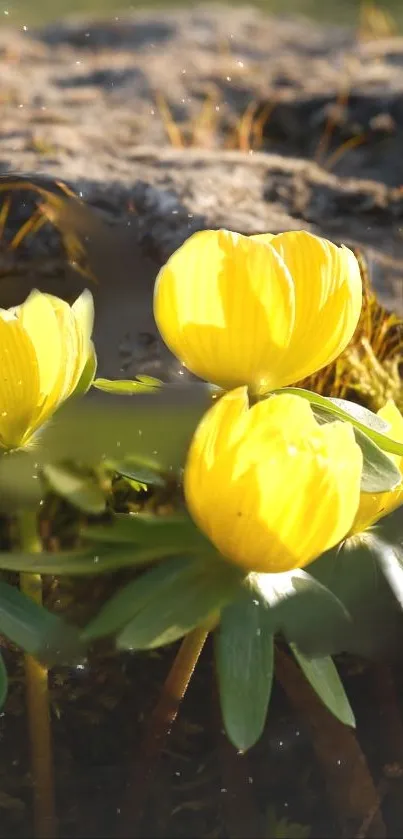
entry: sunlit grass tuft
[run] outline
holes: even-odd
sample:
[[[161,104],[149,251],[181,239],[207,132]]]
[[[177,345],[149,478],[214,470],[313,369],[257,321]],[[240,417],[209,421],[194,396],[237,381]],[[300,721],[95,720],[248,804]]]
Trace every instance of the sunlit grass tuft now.
[[[365,258],[361,252],[354,249],[360,263],[364,292],[362,313],[353,340],[335,362],[303,382],[303,386],[323,394],[353,399],[376,411],[389,399],[393,399],[401,410],[403,407],[403,384],[401,378],[401,365],[403,361],[403,318],[385,309],[379,302],[371,285]]]

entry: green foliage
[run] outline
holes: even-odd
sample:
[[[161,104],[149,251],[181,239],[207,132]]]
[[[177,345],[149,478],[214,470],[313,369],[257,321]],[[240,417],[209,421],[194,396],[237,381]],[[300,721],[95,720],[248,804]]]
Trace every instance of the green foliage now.
[[[399,469],[383,451],[390,451],[384,441],[394,442],[383,433],[388,430],[388,425],[379,417],[368,410],[354,403],[329,398],[297,388],[284,388],[285,391],[294,393],[302,396],[311,402],[316,419],[321,423],[334,422],[337,418],[353,423],[357,443],[360,447],[363,455],[363,466],[361,482],[361,492],[375,493],[393,490],[401,481],[401,475]],[[403,454],[403,444],[398,443],[394,445],[401,447]]]
[[[215,654],[222,715],[227,736],[236,748],[243,751],[247,750],[257,742],[264,728],[271,691],[274,665],[273,650],[272,620],[267,605],[261,598],[257,599],[249,586],[245,586],[234,600],[223,609],[219,626],[215,633]]]
[[[140,375],[134,380],[125,380],[121,379],[117,380],[111,380],[103,378],[98,378],[93,381],[93,386],[97,389],[108,393],[121,394],[134,394],[152,392],[157,388],[162,386],[164,384],[159,380],[150,376]]]
[[[142,513],[113,515],[108,523],[91,525],[82,529],[82,534],[86,540],[97,543],[106,543],[112,545],[131,545],[134,551],[139,548],[156,549],[162,549],[161,557],[168,551],[188,552],[205,554],[214,551],[211,544],[196,526],[190,516],[186,513],[169,516],[159,516]]]
[[[0,567],[5,570],[24,572],[34,572],[47,575],[68,576],[87,576],[113,572],[121,569],[142,566],[161,558],[162,549],[135,550],[131,547],[121,547],[105,544],[95,548],[86,546],[82,548],[55,552],[27,553],[17,551],[0,553]]]
[[[403,551],[400,545],[391,545],[372,534],[367,541],[369,548],[376,560],[378,565],[391,589],[400,607],[403,609]]]
[[[345,691],[333,661],[330,657],[314,658],[309,658],[303,655],[294,644],[290,644],[291,649],[302,671],[316,693],[323,703],[333,715],[343,723],[350,726],[355,727],[355,718]]]
[[[375,545],[373,534],[369,531],[364,535],[350,538],[341,546],[325,554],[309,566],[310,575],[318,581],[336,596],[350,615],[350,623],[338,627],[338,632],[331,632],[325,620],[315,638],[311,638],[303,649],[310,655],[330,655],[340,652],[349,652],[366,656],[379,656],[387,648],[392,649],[400,636],[403,626],[403,614],[398,602],[385,575],[378,549]]]
[[[389,425],[377,415],[367,409],[356,403],[341,399],[329,397],[325,397],[313,392],[301,388],[287,387],[277,392],[283,392],[292,393],[306,399],[313,405],[333,414],[334,418],[350,422],[357,428],[369,437],[383,450],[403,457],[403,444],[390,438],[387,433]]]
[[[397,486],[401,483],[401,475],[399,470],[388,455],[384,453],[375,442],[357,427],[354,427],[354,432],[357,444],[360,446],[363,457],[363,464],[361,480],[361,492],[375,493],[393,490]],[[331,412],[315,406],[313,410],[316,417],[319,422],[332,422],[336,419]]]
[[[242,578],[239,572],[219,558],[206,560],[201,558],[176,557],[169,559],[130,582],[108,601],[83,632],[83,639],[87,641],[119,632],[117,639],[118,647],[126,649],[143,649],[155,647],[172,642],[209,619],[231,599]]]
[[[106,505],[106,495],[101,486],[96,473],[83,469],[72,463],[65,464],[45,464],[42,471],[51,489],[79,510],[90,515],[96,515],[104,512]]]
[[[26,652],[49,665],[56,663],[71,662],[81,656],[83,652],[83,646],[80,640],[78,630],[68,624],[60,617],[52,614],[43,607],[38,605],[15,587],[0,581],[0,632]]]
[[[301,570],[296,570],[282,574],[249,574],[249,580],[256,597],[266,602],[271,620],[271,630],[273,634],[282,633],[289,642],[295,642],[301,650],[310,655],[328,655],[332,650],[332,644],[337,644],[337,639],[344,638],[351,628],[351,618],[348,610],[339,597],[311,575]]]

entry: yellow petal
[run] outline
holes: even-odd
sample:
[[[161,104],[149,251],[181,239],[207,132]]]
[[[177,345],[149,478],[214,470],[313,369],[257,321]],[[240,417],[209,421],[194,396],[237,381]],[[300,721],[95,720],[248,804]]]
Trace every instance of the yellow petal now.
[[[292,279],[287,267],[273,248],[236,233],[222,230],[198,232],[191,237],[171,257],[158,275],[154,296],[154,314],[161,335],[172,352],[194,373],[202,378],[228,389],[244,384],[255,385],[272,372],[273,362],[287,348],[293,326],[295,305]]]
[[[248,409],[245,399],[245,390],[241,388],[226,395],[206,414],[195,433],[187,458],[184,481],[186,502],[193,518],[225,558],[241,566],[248,571],[281,572],[306,565],[327,549],[338,543],[350,529],[358,506],[362,465],[362,456],[350,424],[337,422],[321,426],[317,424],[308,403],[299,397],[285,394],[272,397]]]
[[[62,375],[58,381],[58,386],[57,405],[71,394],[71,383],[75,375],[76,368],[80,355],[81,348],[74,315],[71,306],[63,300],[53,295],[44,295],[51,306],[53,310],[57,320],[61,351],[60,362],[60,366]]]
[[[74,373],[70,385],[70,394],[74,391],[80,379],[89,356],[93,351],[93,345],[91,339],[94,323],[94,307],[93,296],[89,290],[85,289],[72,305],[72,313],[74,318],[78,344],[78,351]]]
[[[25,444],[32,435],[51,415],[63,400],[68,398],[75,389],[92,348],[91,333],[93,322],[93,306],[92,297],[89,292],[84,292],[72,306],[57,297],[34,290],[24,303],[10,311],[6,317],[16,317],[24,340],[28,341],[35,356],[38,388],[35,402],[20,445]],[[29,367],[22,378],[24,388],[28,388]]]
[[[295,292],[295,319],[291,338],[286,352],[278,360],[276,371],[280,386],[296,382],[319,370],[336,359],[350,341],[357,325],[362,305],[362,283],[358,262],[354,254],[347,247],[339,247],[328,241],[304,231],[282,233],[271,239],[270,246],[275,249],[287,265],[293,280]]]
[[[87,289],[85,289],[71,306],[74,315],[79,333],[82,337],[83,347],[89,346],[94,324],[94,305],[92,293]]]
[[[247,237],[221,230],[195,233],[173,255],[159,273],[154,293],[154,314],[161,334],[170,349],[193,373],[226,389],[246,384],[258,391],[273,389],[298,381],[333,361],[347,345],[357,325],[362,303],[362,286],[358,262],[352,252],[304,231],[291,232],[277,235],[263,234]]]
[[[35,349],[39,373],[41,393],[47,397],[57,386],[62,371],[62,346],[58,321],[51,303],[46,295],[34,289],[23,304],[15,310],[20,323],[30,338]]]
[[[35,350],[31,341],[19,320],[6,312],[0,310],[0,448],[11,449],[17,447],[23,443],[27,431],[30,427],[36,410],[40,394],[39,385],[39,374]]]
[[[391,491],[377,494],[362,493],[359,506],[351,532],[354,534],[362,532],[382,518],[392,512],[403,504],[403,483]],[[389,437],[399,442],[403,443],[403,418],[400,412],[392,400],[389,400],[384,407],[378,411],[378,415],[388,423],[390,427],[388,433]],[[403,458],[396,455],[386,453],[399,469],[403,477]]]

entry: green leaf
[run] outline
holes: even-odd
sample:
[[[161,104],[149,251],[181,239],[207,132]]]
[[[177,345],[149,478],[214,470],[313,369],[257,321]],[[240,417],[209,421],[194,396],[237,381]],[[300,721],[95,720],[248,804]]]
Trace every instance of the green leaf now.
[[[330,657],[312,658],[308,658],[296,648],[294,644],[289,644],[292,652],[305,676],[318,696],[331,713],[344,724],[355,727],[355,718],[344,688],[334,663]]]
[[[365,433],[355,426],[354,431],[357,444],[360,446],[363,456],[363,467],[361,481],[361,492],[375,493],[393,490],[397,486],[401,483],[402,477],[400,471],[388,455],[384,453],[374,441]],[[319,422],[323,423],[330,422],[334,422],[335,416],[330,411],[314,406],[313,412]]]
[[[400,645],[402,629],[402,616],[401,611],[381,570],[373,548],[373,533],[369,531],[364,534],[347,539],[341,547],[329,551],[309,566],[310,575],[327,587],[343,604],[351,616],[351,623],[341,627],[339,632],[332,634],[326,632],[326,622],[315,640],[304,652],[310,655],[331,655],[341,652],[348,652],[362,656],[378,657]]]
[[[119,547],[112,544],[105,544],[95,548],[87,548],[69,551],[32,553],[4,552],[0,554],[0,567],[4,570],[32,572],[48,575],[86,576],[112,572],[124,568],[133,568],[153,562],[173,553],[168,547],[165,552],[161,547],[137,549],[133,546]]]
[[[4,662],[3,658],[0,653],[0,709],[3,707],[7,697],[8,689],[8,680],[7,671]]]
[[[218,557],[213,561],[198,559],[183,561],[182,568],[177,574],[155,584],[152,580],[153,570],[142,576],[149,577],[149,597],[144,600],[144,587],[140,599],[134,596],[134,601],[137,606],[134,616],[117,637],[117,648],[129,650],[151,649],[174,642],[196,627],[210,621],[232,597],[241,583],[242,577],[239,571]]]
[[[403,608],[403,556],[402,549],[397,545],[391,545],[373,535],[371,538],[371,546],[373,554],[384,576],[401,608]]]
[[[76,629],[63,621],[60,617],[47,611],[44,607],[40,606],[16,588],[4,582],[0,582],[0,632],[30,655],[34,656],[50,666],[56,663],[70,663],[83,655],[83,646]]]
[[[98,378],[93,382],[93,386],[98,389],[107,393],[124,394],[146,393],[152,391],[162,386],[163,384],[160,380],[145,376],[138,376],[136,380],[111,380],[103,378]]]
[[[346,607],[336,595],[312,576],[304,571],[298,569],[287,573],[270,574],[252,573],[248,579],[257,599],[262,598],[269,606],[273,634],[280,632],[284,634],[288,641],[297,643],[299,648],[310,654],[320,655],[328,653],[327,646],[340,636],[344,637],[351,626],[351,617]]]
[[[373,412],[358,403],[335,397],[323,397],[342,411],[346,412],[347,414],[367,429],[371,429],[382,433],[387,433],[390,428],[389,423]]]
[[[403,457],[403,443],[392,439],[387,433],[389,425],[379,417],[367,409],[355,403],[344,400],[326,397],[320,395],[302,388],[287,387],[274,392],[281,393],[292,393],[308,400],[310,403],[333,413],[334,417],[342,419],[349,422],[368,436],[383,450]]]
[[[213,549],[211,543],[201,532],[187,514],[171,516],[158,516],[150,514],[134,513],[136,514],[115,514],[111,519],[110,523],[103,525],[96,525],[84,527],[81,532],[83,537],[94,542],[103,543],[130,545],[134,547],[176,550],[181,552],[185,550],[192,553],[210,553]]]
[[[92,344],[92,350],[89,356],[79,381],[72,395],[72,397],[83,395],[88,392],[91,386],[93,385],[97,368],[97,358],[95,348]]]
[[[170,517],[141,514],[115,514],[107,524],[87,526],[82,529],[82,537],[91,544],[76,550],[42,553],[6,552],[0,553],[0,568],[21,571],[35,571],[42,574],[69,575],[96,575],[117,570],[126,567],[134,567],[154,562],[166,557],[177,556],[183,554],[208,556],[215,553],[211,544],[187,515]]]
[[[92,515],[100,514],[105,511],[106,503],[106,496],[99,484],[97,476],[92,473],[84,472],[74,465],[70,464],[57,465],[51,464],[45,464],[43,468],[43,473],[52,489],[59,495],[66,500],[73,506],[83,512]]]
[[[128,479],[128,480],[136,482],[140,485],[159,487],[164,487],[166,484],[166,479],[157,471],[151,467],[139,464],[140,465],[130,467],[129,465],[123,466],[116,466],[116,471],[120,476]]]
[[[363,467],[361,479],[361,491],[367,493],[376,493],[393,490],[402,482],[402,476],[400,471],[388,455],[383,452],[381,448],[363,432],[359,428],[354,428],[355,438],[357,443],[360,447],[363,455]]]
[[[212,562],[184,557],[175,557],[162,563],[129,583],[109,600],[84,631],[83,637],[88,640],[112,634],[125,627],[118,639],[119,646],[125,648],[149,648],[175,640],[199,623],[229,598],[240,578],[239,573],[230,566],[219,560]]]
[[[261,598],[257,599],[246,586],[237,598],[223,609],[219,626],[215,633],[215,654],[221,707],[225,729],[229,739],[238,750],[245,751],[251,747],[259,740],[264,728],[271,693],[273,674],[273,641],[271,617],[267,605]]]

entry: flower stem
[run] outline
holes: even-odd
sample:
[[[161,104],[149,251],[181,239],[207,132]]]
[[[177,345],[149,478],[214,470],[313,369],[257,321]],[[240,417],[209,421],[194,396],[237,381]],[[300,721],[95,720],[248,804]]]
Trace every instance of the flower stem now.
[[[277,647],[275,673],[292,708],[305,722],[311,731],[312,743],[318,762],[323,773],[328,794],[341,828],[343,835],[358,835],[355,829],[359,826],[366,826],[368,814],[370,815],[368,836],[378,839],[385,837],[386,831],[380,811],[380,796],[372,778],[370,771],[354,731],[332,716],[319,699],[292,658]]]
[[[172,727],[207,638],[209,631],[206,627],[199,626],[189,633],[183,640],[164,684],[158,701],[150,717],[142,745],[127,790],[127,796],[122,809],[120,822],[121,826],[116,834],[120,837],[134,837],[136,833],[136,827],[140,824],[146,804],[150,781],[155,769],[165,741]]]
[[[48,685],[48,669],[31,656],[25,654],[26,696],[33,782],[34,810],[34,827],[36,839],[55,839],[56,833],[52,747]],[[30,511],[24,511],[19,518],[20,545],[23,550],[30,553],[41,553],[41,544],[37,528],[37,515]],[[42,605],[42,583],[40,574],[20,572],[20,590],[38,604]]]

